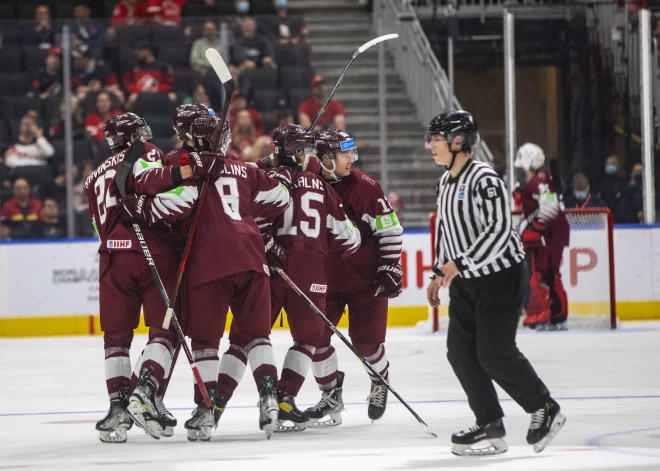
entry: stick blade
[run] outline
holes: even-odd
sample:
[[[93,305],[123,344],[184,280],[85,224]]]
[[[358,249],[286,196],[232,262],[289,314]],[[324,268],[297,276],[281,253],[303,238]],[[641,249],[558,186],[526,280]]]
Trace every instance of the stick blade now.
[[[362,53],[376,44],[385,41],[397,38],[400,36],[395,33],[393,34],[388,34],[380,36],[369,41],[358,48],[358,53]]]
[[[430,430],[428,426],[425,423],[421,422],[420,422],[423,431],[427,434],[433,438],[438,438],[436,434]]]
[[[223,84],[233,79],[232,78],[227,66],[225,62],[217,50],[213,48],[208,48],[205,52],[208,61],[211,65],[215,72],[218,76]]]

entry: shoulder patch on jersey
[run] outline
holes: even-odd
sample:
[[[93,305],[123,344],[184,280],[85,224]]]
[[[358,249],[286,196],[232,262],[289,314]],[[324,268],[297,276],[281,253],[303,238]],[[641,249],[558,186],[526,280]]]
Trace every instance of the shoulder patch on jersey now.
[[[372,178],[366,174],[361,174],[361,178],[369,183],[374,186],[376,185],[376,181]]]
[[[498,198],[502,196],[501,189],[497,186],[489,183],[487,186],[480,188],[480,193],[482,198],[491,200]]]

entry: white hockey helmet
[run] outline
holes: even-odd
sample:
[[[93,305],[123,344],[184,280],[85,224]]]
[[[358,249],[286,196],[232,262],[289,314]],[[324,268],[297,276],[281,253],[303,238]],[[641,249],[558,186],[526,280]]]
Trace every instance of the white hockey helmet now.
[[[543,167],[545,160],[545,156],[543,150],[538,145],[531,143],[524,143],[518,150],[516,154],[516,158],[513,165],[516,167],[534,171],[541,169]]]

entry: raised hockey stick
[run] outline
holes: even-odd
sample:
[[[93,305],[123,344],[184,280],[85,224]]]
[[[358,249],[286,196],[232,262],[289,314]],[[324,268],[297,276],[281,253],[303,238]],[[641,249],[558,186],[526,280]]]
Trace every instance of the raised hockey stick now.
[[[203,205],[209,185],[208,177],[202,184],[199,199],[187,240],[178,273],[174,291],[165,316],[162,327],[167,330],[174,314],[173,309],[178,295],[195,234]],[[221,132],[228,113],[229,106],[234,89],[234,82],[228,69],[224,61],[218,52],[214,48],[210,48],[205,51],[207,59],[222,83],[225,93],[225,101],[219,126],[219,132]],[[217,151],[222,139],[218,139],[215,151]]]
[[[137,160],[144,152],[145,146],[143,141],[139,140],[132,144],[126,152],[116,176],[116,182],[121,198],[126,197],[126,181],[130,171]],[[169,305],[169,299],[165,288],[143,234],[138,223],[133,223],[132,227],[148,264],[157,287],[165,304]],[[213,405],[192,355],[192,354],[185,340],[184,334],[175,318],[174,327],[179,339],[179,343],[183,348],[190,363],[194,378],[199,388],[207,407],[211,408]],[[173,364],[176,360],[176,355],[173,359]]]
[[[378,43],[388,40],[398,38],[399,34],[386,34],[373,39],[364,44],[358,48],[345,68],[339,78],[337,82],[327,97],[318,113],[308,129],[308,131],[313,131],[318,122],[324,113],[330,101],[331,101],[342,82],[348,70],[360,54]]]
[[[308,297],[291,279],[281,268],[274,268],[279,274],[289,285],[328,326],[336,336],[340,338],[345,344],[357,357],[373,375],[377,377],[392,393],[411,413],[415,417],[422,427],[423,431],[436,439],[437,435],[431,431],[428,426],[408,404],[389,384],[355,348],[350,342],[334,325],[312,301]]]

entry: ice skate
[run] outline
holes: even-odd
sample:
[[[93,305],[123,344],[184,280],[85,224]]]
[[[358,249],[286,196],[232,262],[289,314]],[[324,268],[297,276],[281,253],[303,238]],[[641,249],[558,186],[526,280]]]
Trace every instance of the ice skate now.
[[[562,428],[566,420],[565,416],[560,413],[560,407],[556,402],[552,401],[547,403],[544,407],[534,412],[532,415],[531,421],[527,436],[527,442],[532,445],[536,453],[540,453],[547,447],[554,437]]]
[[[190,419],[185,422],[184,427],[187,431],[187,437],[189,441],[209,441],[211,437],[213,428],[217,428],[219,420],[227,404],[227,400],[221,397],[217,397],[217,392],[211,388],[208,393],[213,405],[211,408],[207,407],[205,402],[202,400],[193,411]]]
[[[169,437],[173,436],[174,432],[174,428],[177,424],[177,420],[166,407],[163,402],[163,396],[156,396],[156,407],[159,413],[165,424],[165,428],[162,433],[162,437]]]
[[[551,330],[551,326],[550,323],[538,323],[540,324],[536,324],[535,329],[538,332],[546,331]]]
[[[381,418],[385,412],[387,404],[388,390],[384,383],[377,381],[372,381],[371,387],[371,391],[367,399],[369,403],[368,411],[368,415],[372,422]]]
[[[568,330],[568,326],[566,321],[562,321],[564,322],[553,324],[551,324],[548,330],[559,331],[566,331]]]
[[[270,375],[264,375],[260,381],[261,385],[259,406],[260,411],[259,424],[260,429],[264,431],[267,439],[271,438],[273,432],[277,426],[277,421],[279,410],[277,398],[277,393],[275,387],[275,379]]]
[[[341,413],[344,409],[342,394],[343,387],[344,373],[340,371],[337,377],[337,383],[334,389],[322,392],[322,397],[317,405],[309,408],[305,412],[309,418],[308,427],[313,428],[319,428],[340,425],[342,422]],[[323,420],[326,416],[328,420]]]
[[[297,408],[294,396],[282,392],[278,392],[278,404],[279,408],[276,432],[298,432],[306,429],[309,416],[301,410]]]
[[[126,410],[127,403],[128,387],[121,389],[119,393],[120,397],[110,401],[110,408],[107,414],[104,418],[97,422],[95,427],[99,432],[99,438],[102,443],[125,443],[127,440],[127,431],[133,426],[133,420]]]
[[[155,392],[157,388],[151,376],[151,370],[148,366],[141,370],[138,385],[130,396],[127,411],[131,416],[137,425],[153,438],[159,439],[165,428],[165,422],[159,413],[156,405]]]
[[[459,456],[482,456],[500,454],[507,451],[508,447],[504,439],[506,434],[502,419],[498,419],[483,426],[475,425],[452,435],[452,453]],[[474,447],[486,441],[490,446],[480,447]]]

